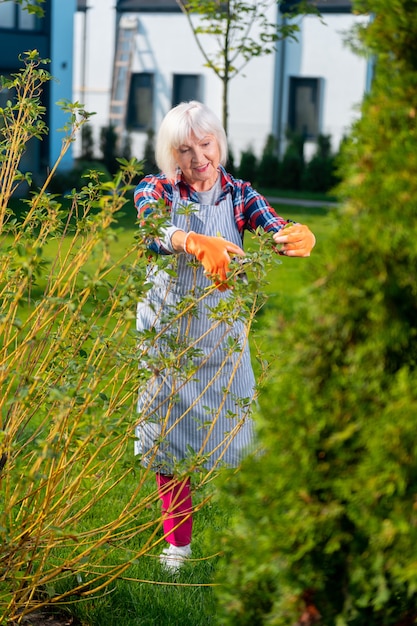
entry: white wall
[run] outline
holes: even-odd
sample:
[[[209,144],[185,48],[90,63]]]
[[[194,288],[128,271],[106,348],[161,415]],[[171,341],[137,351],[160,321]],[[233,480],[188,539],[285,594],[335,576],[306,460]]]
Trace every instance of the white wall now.
[[[132,71],[150,70],[156,73],[156,95],[155,130],[171,106],[172,79],[174,73],[196,73],[203,77],[202,99],[222,118],[222,82],[212,71],[204,67],[204,59],[195,41],[185,17],[180,13],[144,13],[139,15],[138,34],[136,38],[136,48]],[[95,141],[98,146],[99,128],[109,124],[109,116],[115,40],[115,15],[114,0],[88,0],[91,8],[87,11],[86,48],[84,53],[84,13],[77,13],[75,20],[74,47],[74,70],[73,99],[83,103],[87,111],[96,112],[91,122],[95,127]],[[229,91],[230,96],[229,127],[230,140],[235,157],[250,146],[260,153],[271,127],[272,106],[271,91],[274,60],[271,56],[255,59],[245,68],[244,75],[239,75],[231,81]],[[133,133],[132,138],[133,153],[142,159],[146,133]],[[80,142],[75,142],[74,155],[80,154]],[[271,21],[275,16],[275,6],[271,7]]]
[[[324,86],[323,121],[321,132],[332,136],[334,150],[338,147],[339,142],[357,115],[355,108],[361,101],[366,86],[366,62],[353,54],[343,43],[343,33],[361,18],[351,15],[332,15],[324,16],[325,25],[315,16],[300,18],[300,33],[297,42],[286,41],[281,125],[284,133],[288,117],[288,83],[290,75],[322,77]],[[138,18],[138,30],[135,40],[135,49],[132,71],[150,71],[155,73],[155,112],[154,127],[157,131],[162,118],[171,106],[173,73],[193,73],[203,76],[202,100],[215,111],[220,119],[222,114],[222,83],[211,69],[204,67],[204,59],[193,37],[189,24],[182,13],[139,13]],[[92,121],[95,126],[95,139],[98,147],[99,129],[108,125],[114,57],[116,17],[114,0],[88,0],[90,8],[87,13],[87,46],[84,54],[83,42],[84,14],[78,13],[75,20],[75,40],[74,97],[85,105],[87,110],[97,112]],[[260,156],[267,137],[277,126],[277,79],[282,50],[280,45],[277,54],[252,59],[243,72],[230,82],[229,139],[236,160],[240,159],[240,153],[250,147]],[[142,159],[146,133],[132,133],[132,147],[134,155]],[[272,3],[269,18],[271,22],[276,19],[277,7]],[[83,82],[84,56],[85,60],[85,86]],[[75,152],[80,149],[76,143]]]
[[[254,58],[244,71],[243,75],[237,75],[230,84],[230,107],[229,124],[231,145],[238,162],[241,151],[246,150],[250,147],[256,154],[261,155],[268,136],[271,132],[273,103],[274,54],[259,58]]]
[[[110,102],[115,40],[115,27],[116,13],[114,0],[89,0],[88,4],[89,8],[86,13],[78,12],[75,16],[74,41],[74,66],[73,99],[83,104],[86,111],[94,113],[91,122],[94,129],[94,138],[98,149],[99,143],[99,134],[102,127],[108,126],[109,120]],[[79,156],[81,143],[79,138],[74,146],[74,155]],[[86,46],[84,46],[84,33],[86,37]],[[101,156],[98,151],[96,156]]]

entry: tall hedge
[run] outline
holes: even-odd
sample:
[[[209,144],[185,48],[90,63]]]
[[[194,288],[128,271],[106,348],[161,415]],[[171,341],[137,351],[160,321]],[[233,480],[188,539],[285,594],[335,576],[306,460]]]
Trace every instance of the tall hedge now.
[[[242,471],[228,480],[219,500],[230,510],[238,505],[220,545],[226,555],[219,576],[219,624],[290,626],[315,623],[327,626],[406,626],[417,623],[417,131],[417,1],[409,0],[365,0],[354,7],[373,16],[358,35],[363,47],[375,57],[375,73],[371,90],[363,103],[361,115],[344,147],[339,194],[343,205],[335,217],[334,230],[324,246],[318,241],[315,253],[323,259],[322,268],[294,319],[279,330],[271,320],[268,343],[276,345],[270,385],[260,397],[259,435],[265,452],[245,462]]]

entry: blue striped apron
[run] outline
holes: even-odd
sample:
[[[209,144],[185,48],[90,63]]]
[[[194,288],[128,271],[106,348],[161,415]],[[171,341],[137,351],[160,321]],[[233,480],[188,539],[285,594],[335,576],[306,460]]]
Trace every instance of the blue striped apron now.
[[[142,464],[162,473],[168,474],[200,466],[209,469],[222,464],[235,467],[253,442],[253,425],[250,415],[255,383],[251,363],[245,323],[239,319],[224,321],[211,312],[225,300],[234,299],[232,290],[204,292],[213,284],[205,276],[201,265],[189,254],[179,254],[171,257],[177,275],[173,277],[170,272],[152,270],[149,279],[153,285],[137,308],[137,331],[153,329],[154,333],[161,333],[161,337],[150,347],[147,339],[140,346],[140,352],[151,357],[153,376],[139,392],[138,405],[139,420],[135,432],[135,453],[142,455]],[[217,205],[192,204],[180,199],[178,191],[172,206],[171,222],[183,230],[213,236],[219,235],[241,247],[242,241],[234,219],[232,199],[230,194]],[[192,297],[193,312],[178,316],[179,308]],[[149,367],[149,361],[141,366]]]

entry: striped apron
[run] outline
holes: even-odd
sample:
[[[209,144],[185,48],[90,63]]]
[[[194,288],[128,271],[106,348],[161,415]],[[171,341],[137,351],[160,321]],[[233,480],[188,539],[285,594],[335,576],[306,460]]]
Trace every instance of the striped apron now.
[[[209,469],[222,464],[235,467],[253,442],[253,425],[250,415],[255,383],[251,363],[245,323],[235,315],[224,315],[216,313],[226,300],[233,311],[233,291],[207,290],[213,283],[205,277],[202,265],[187,253],[170,256],[175,272],[151,269],[149,277],[152,285],[145,298],[137,306],[137,325],[140,354],[148,355],[141,365],[154,373],[139,392],[138,405],[139,420],[135,432],[135,454],[140,454],[142,464],[162,473],[171,474],[199,467]],[[172,206],[171,222],[183,230],[213,236],[219,235],[241,247],[242,241],[234,219],[232,199],[230,194],[218,205],[192,204],[180,199],[178,191]]]

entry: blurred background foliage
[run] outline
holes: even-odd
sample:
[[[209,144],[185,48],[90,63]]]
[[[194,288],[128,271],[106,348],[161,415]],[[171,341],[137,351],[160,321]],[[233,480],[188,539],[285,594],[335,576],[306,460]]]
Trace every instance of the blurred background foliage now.
[[[375,74],[371,90],[363,103],[361,116],[344,145],[338,173],[343,179],[336,192],[342,205],[328,234],[310,289],[298,303],[292,317],[278,326],[273,311],[263,323],[269,342],[275,345],[275,358],[271,364],[273,382],[260,394],[259,436],[265,453],[246,462],[241,472],[228,479],[218,499],[219,507],[239,502],[239,511],[219,542],[227,556],[219,574],[220,624],[265,624],[279,626],[320,623],[329,626],[387,626],[415,624],[417,617],[417,447],[415,435],[416,416],[417,248],[417,127],[417,2],[366,0],[356,3],[357,10],[371,13],[374,18],[357,32],[357,45],[375,58]]]

